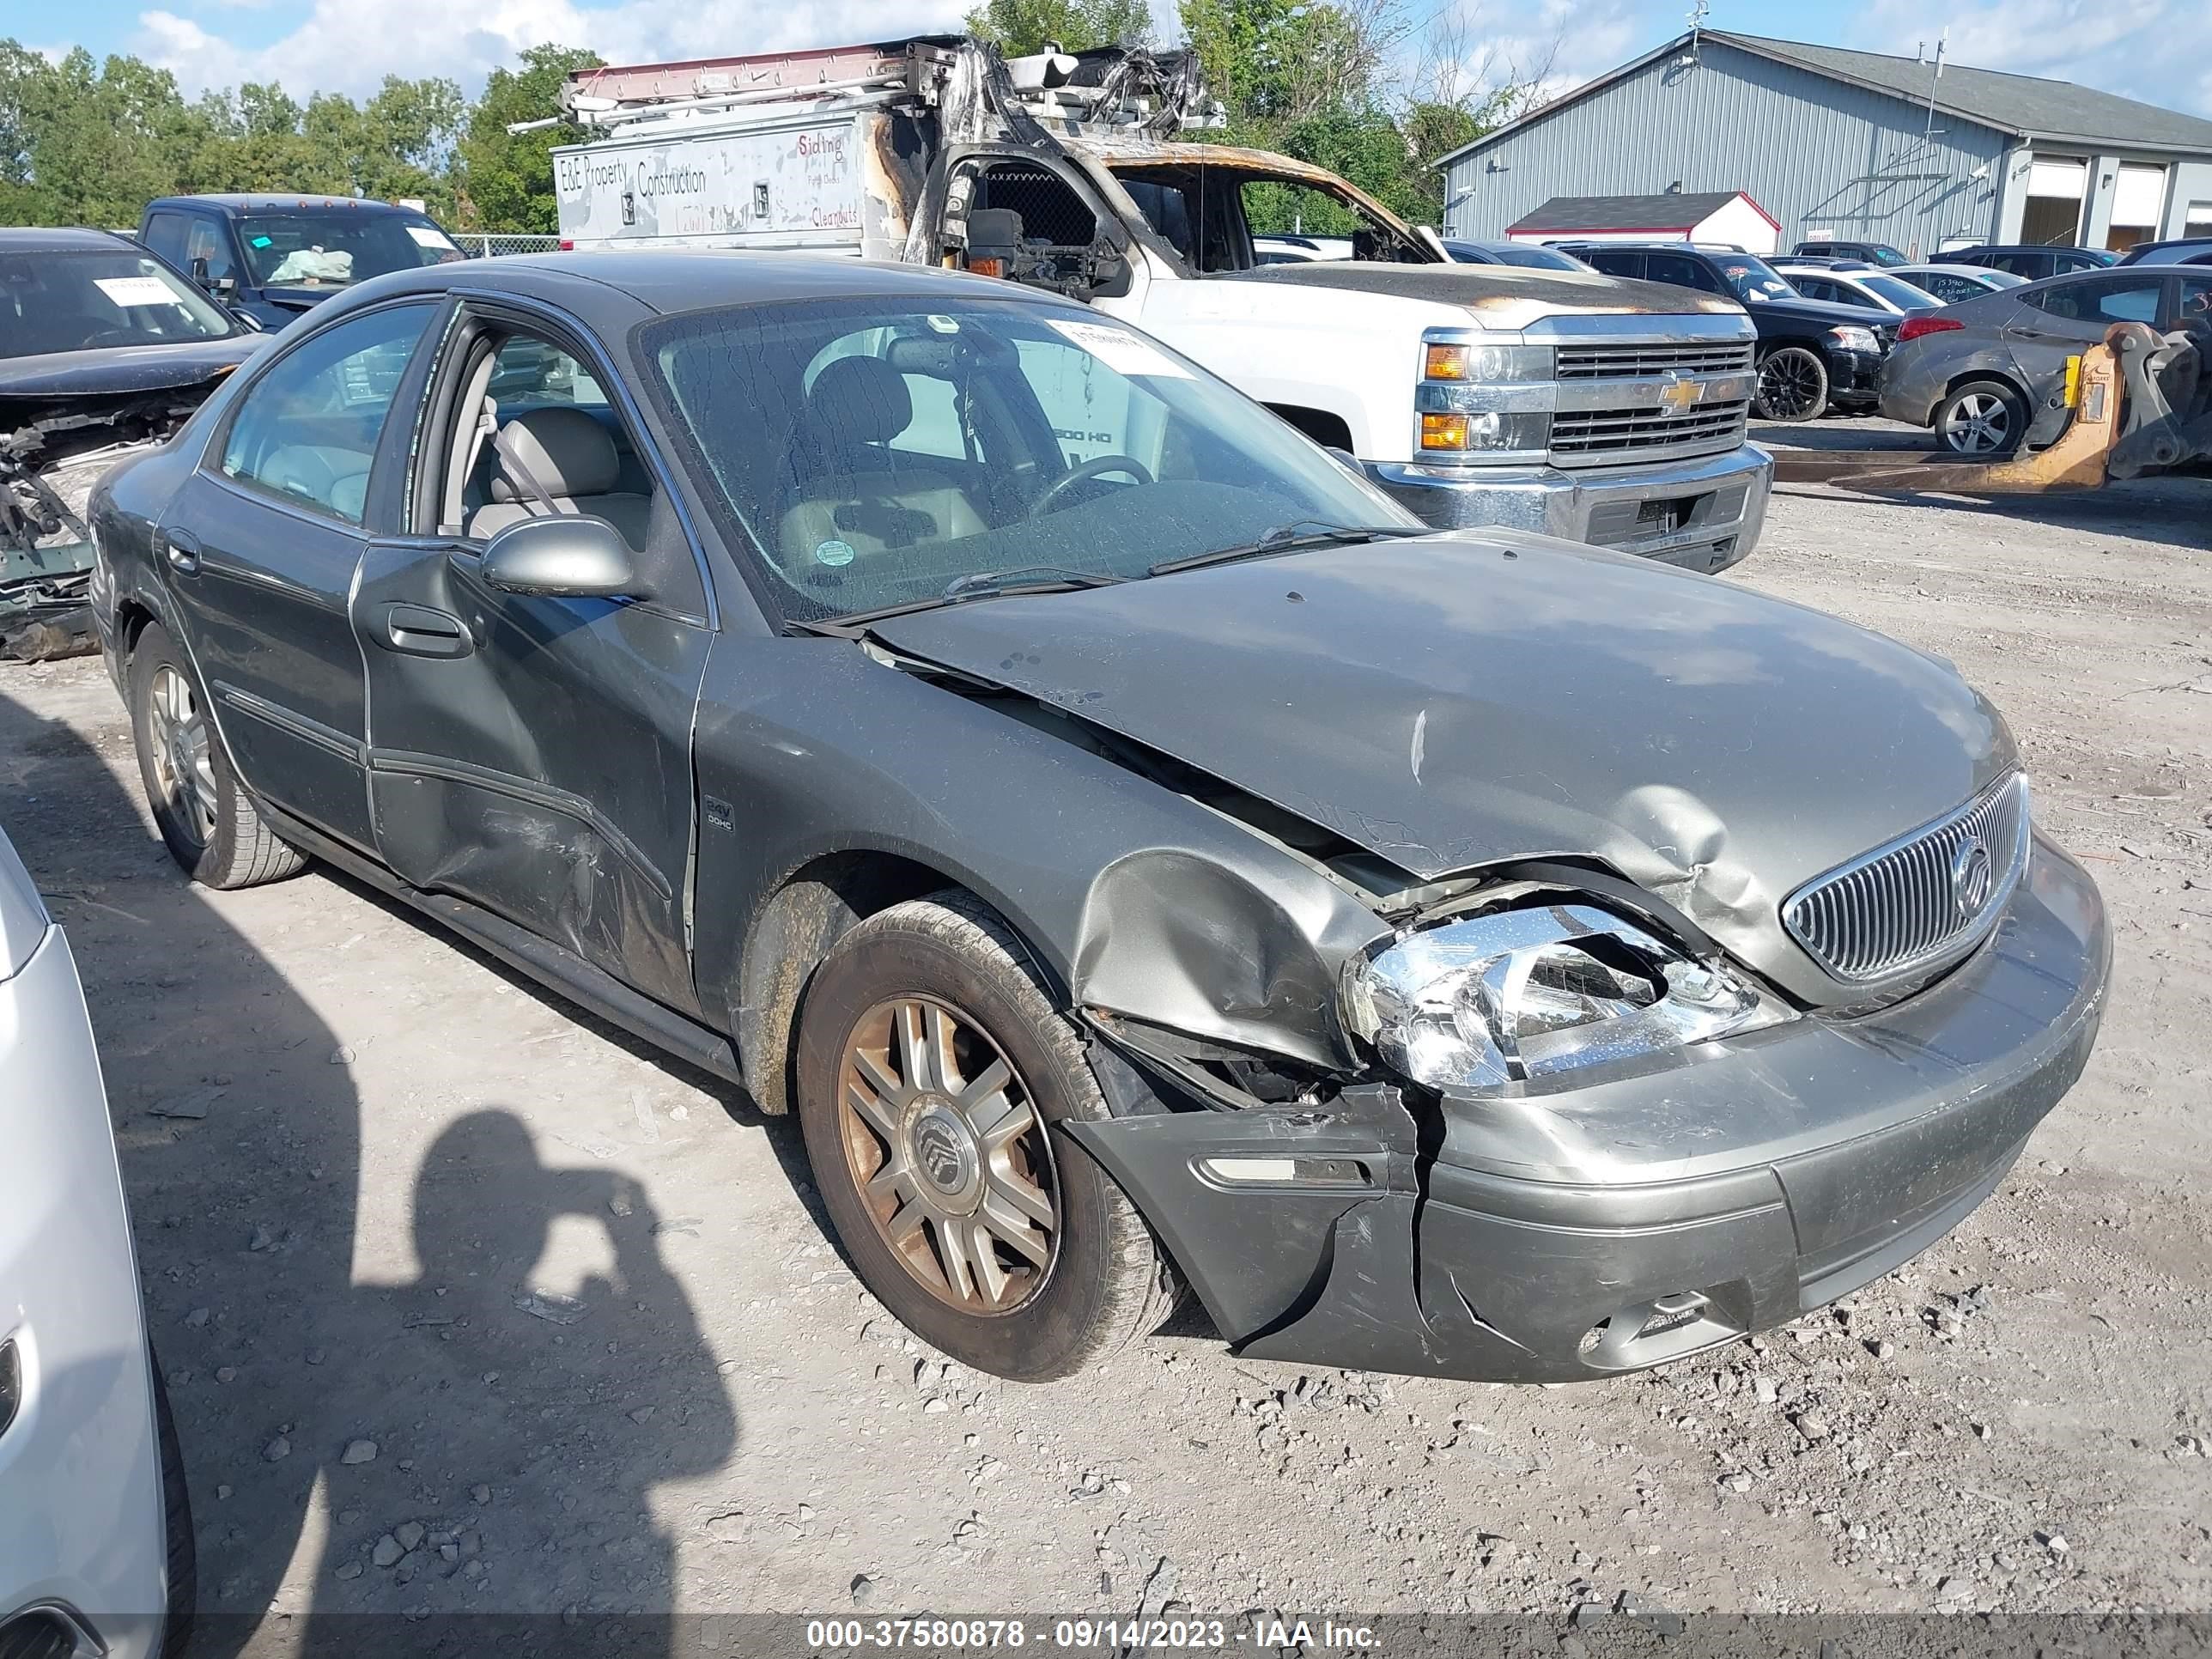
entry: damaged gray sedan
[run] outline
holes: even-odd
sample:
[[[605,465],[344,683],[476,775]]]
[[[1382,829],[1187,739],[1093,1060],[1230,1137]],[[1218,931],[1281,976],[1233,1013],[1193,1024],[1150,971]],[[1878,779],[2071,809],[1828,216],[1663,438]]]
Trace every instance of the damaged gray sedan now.
[[[97,617],[164,838],[198,879],[240,886],[322,860],[394,894],[576,1000],[799,1118],[826,1207],[861,1278],[912,1329],[968,1364],[1024,1381],[1065,1376],[1154,1326],[1186,1282],[1238,1352],[1501,1381],[1589,1378],[1661,1363],[1793,1317],[1896,1267],[1987,1197],[2087,1060],[2102,1007],[2109,947],[2099,895],[2079,866],[2038,832],[2005,724],[1946,664],[1815,612],[1626,556],[1508,532],[1428,533],[1331,456],[1155,342],[1073,305],[971,277],[797,258],[620,252],[434,268],[371,283],[325,305],[216,396],[167,450],[118,469],[94,495]]]

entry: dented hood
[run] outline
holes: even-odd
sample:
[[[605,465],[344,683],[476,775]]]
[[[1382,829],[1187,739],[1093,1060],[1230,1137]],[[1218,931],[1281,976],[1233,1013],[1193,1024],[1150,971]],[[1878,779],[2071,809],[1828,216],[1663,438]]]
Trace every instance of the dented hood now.
[[[1548,538],[1492,531],[1310,551],[1067,593],[1000,599],[884,619],[876,631],[901,650],[1023,693],[1162,750],[1334,831],[1425,879],[1512,858],[1594,858],[1676,904],[1744,957],[1813,1001],[1840,994],[1781,933],[1778,903],[1803,881],[1959,806],[2014,763],[2002,719],[1947,665],[1881,635],[1723,581]]]
[[[265,343],[265,336],[244,331],[222,338],[99,349],[0,359],[0,432],[72,410],[86,411],[149,393],[204,386],[228,374]]]

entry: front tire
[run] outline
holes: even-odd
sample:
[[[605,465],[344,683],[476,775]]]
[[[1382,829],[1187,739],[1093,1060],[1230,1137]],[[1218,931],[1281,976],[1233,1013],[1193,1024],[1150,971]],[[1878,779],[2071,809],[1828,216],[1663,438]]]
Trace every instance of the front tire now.
[[[1754,407],[1761,419],[1776,422],[1794,423],[1818,419],[1827,409],[1830,380],[1825,362],[1818,353],[1807,347],[1791,345],[1777,348],[1760,361],[1757,371]]]
[[[2014,386],[1992,378],[1969,381],[1951,391],[1938,407],[1933,427],[1940,445],[1948,453],[1980,459],[2009,455],[2020,447],[2025,437],[2029,418],[2027,403]]]
[[[149,624],[138,637],[131,659],[128,684],[134,739],[143,785],[158,829],[173,858],[191,879],[217,890],[238,889],[289,877],[305,866],[306,857],[270,830],[240,784],[212,724],[204,688],[183,654],[159,624]]]
[[[1108,1109],[1074,1030],[1048,997],[1025,946],[994,913],[963,893],[897,904],[861,921],[840,940],[809,981],[800,1007],[795,1060],[798,1110],[815,1179],[839,1237],[867,1288],[915,1334],[965,1365],[1011,1380],[1036,1382],[1063,1377],[1105,1358],[1161,1322],[1174,1298],[1170,1272],[1142,1219],[1103,1170],[1055,1128],[1064,1121],[1104,1119]]]

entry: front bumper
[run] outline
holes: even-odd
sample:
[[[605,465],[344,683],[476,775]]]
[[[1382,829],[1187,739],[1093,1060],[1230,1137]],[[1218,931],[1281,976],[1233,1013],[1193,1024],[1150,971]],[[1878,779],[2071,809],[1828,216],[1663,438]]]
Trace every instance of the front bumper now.
[[[0,1440],[0,1652],[9,1649],[10,1623],[34,1609],[53,1609],[94,1634],[110,1659],[134,1659],[159,1651],[166,1595],[164,1514],[149,1358],[131,1242],[101,1078],[77,975],[62,931],[51,927],[21,972],[0,981],[0,1341],[13,1343],[21,1381],[21,1405]]]
[[[1291,1361],[1498,1382],[1572,1381],[1639,1369],[1794,1319],[1887,1273],[1943,1237],[2002,1180],[2028,1135],[2076,1079],[2092,1048],[2103,1005],[2111,951],[2101,902],[2087,874],[2055,846],[2039,840],[2002,924],[1977,955],[1927,990],[1855,1019],[1814,1016],[1687,1053],[1673,1066],[1544,1094],[1443,1099],[1425,1132],[1392,1087],[1352,1089],[1328,1109],[1178,1112],[1066,1126],[1131,1194],[1238,1352]]]
[[[1826,364],[1830,379],[1829,398],[1830,406],[1854,411],[1869,410],[1876,406],[1884,356],[1880,353],[1863,353],[1832,347],[1825,349]]]
[[[1546,465],[1449,468],[1394,463],[1361,462],[1367,477],[1425,521],[1443,529],[1503,526],[1609,548],[1699,571],[1718,571],[1740,561],[1751,551],[1763,526],[1772,477],[1772,458],[1748,442],[1727,453],[1680,463],[1575,471]]]

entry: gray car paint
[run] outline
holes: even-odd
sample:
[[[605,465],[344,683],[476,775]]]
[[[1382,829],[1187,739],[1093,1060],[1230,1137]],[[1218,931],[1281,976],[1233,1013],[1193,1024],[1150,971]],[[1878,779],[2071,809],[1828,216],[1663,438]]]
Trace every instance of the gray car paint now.
[[[1526,856],[1592,858],[1678,906],[1741,957],[1808,1002],[1849,997],[1785,937],[1776,921],[1781,902],[1805,880],[1954,808],[2015,763],[2002,719],[1943,664],[1834,618],[1683,572],[1653,573],[1646,562],[1553,539],[1494,531],[1321,550],[1105,588],[902,616],[879,625],[892,644],[1139,739],[1337,833],[1424,879]]]
[[[1957,805],[2013,762],[1996,713],[1942,664],[1818,614],[1636,560],[1534,538],[1470,534],[1292,555],[1063,596],[1004,597],[878,623],[867,639],[793,636],[763,605],[695,479],[679,466],[665,480],[713,583],[711,638],[695,703],[670,684],[638,705],[665,757],[650,782],[607,771],[589,711],[641,659],[631,608],[601,600],[573,608],[577,702],[556,719],[496,672],[457,686],[450,718],[515,740],[471,762],[511,783],[528,771],[586,781],[540,793],[531,824],[448,816],[452,796],[402,788],[379,798],[374,857],[287,815],[285,830],[631,1028],[744,1081],[768,1110],[785,1108],[785,1030],[811,963],[862,908],[957,883],[1004,914],[1085,1029],[1116,1119],[1076,1133],[1170,1242],[1232,1340],[1253,1351],[1495,1376],[1589,1375],[1582,1362],[1539,1349],[1640,1271],[1745,1283],[1729,1319],[1643,1351],[1640,1364],[1797,1311],[1796,1260],[1831,1288],[1921,1248],[1973,1205],[2077,1070],[2102,1002],[2104,925],[2087,877],[2045,843],[1992,946],[1853,1036],[1817,1015],[1545,1101],[1417,1101],[1365,1073],[1335,1013],[1343,964],[1388,933],[1382,895],[1394,882],[1543,855],[1609,866],[1676,902],[1759,971],[1814,1006],[1838,997],[1780,933],[1773,908],[1797,882]],[[623,366],[629,332],[651,311],[836,293],[972,294],[974,279],[835,263],[627,252],[383,277],[324,306],[307,333],[398,295],[484,290],[542,305]],[[141,619],[178,616],[177,577],[153,550],[179,523],[186,477],[240,388],[229,388],[170,450],[118,470],[94,499],[106,569],[97,617],[116,672]],[[1159,1067],[1151,1031],[1279,1056],[1345,1082],[1331,1105],[1214,1111]],[[1753,1184],[1778,1191],[1778,1117],[1811,1152],[1923,1121],[1978,1154],[1929,1165],[1942,1192],[1893,1202],[1911,1140],[1812,1189],[1802,1239],[1777,1199],[1729,1208]],[[593,816],[681,828],[690,858],[630,836],[678,900],[526,914],[559,872],[598,880],[611,849]],[[1358,1152],[1337,1189],[1231,1194],[1194,1176],[1189,1139]],[[1711,1174],[1728,1224],[1652,1237],[1644,1258],[1615,1225],[1650,1182]],[[276,699],[313,696],[266,612],[226,605],[184,635],[226,631]],[[426,538],[400,537],[397,468],[369,489],[368,538],[430,564]],[[217,700],[217,732],[264,803],[291,787],[240,741],[238,706]],[[1537,1184],[1503,1201],[1432,1185],[1447,1152],[1467,1179]],[[2047,1041],[2027,1042],[2015,1012],[2033,984],[2063,1006]],[[1485,1316],[1468,1249],[1517,1291]],[[1364,850],[1333,869],[1304,842],[1317,825]],[[377,610],[355,599],[350,645],[373,653]],[[1814,1247],[1866,1235],[1876,1243],[1838,1269]],[[631,409],[646,443],[677,453],[651,404]],[[1972,1114],[2001,1083],[2013,1105],[1994,1130]],[[689,966],[692,993],[653,981],[647,964]],[[1559,1237],[1497,1212],[1538,1203]],[[362,757],[389,758],[371,705]],[[425,703],[420,743],[447,744]]]

